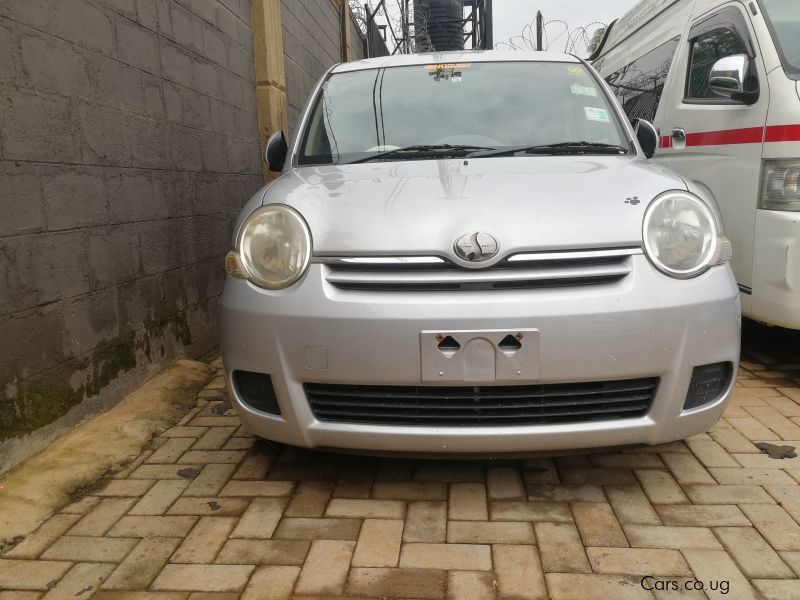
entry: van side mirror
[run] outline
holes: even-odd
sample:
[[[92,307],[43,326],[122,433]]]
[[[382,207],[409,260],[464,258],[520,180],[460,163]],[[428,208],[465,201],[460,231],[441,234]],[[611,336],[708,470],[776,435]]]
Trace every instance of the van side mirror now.
[[[643,119],[635,119],[633,122],[633,127],[638,141],[647,159],[652,158],[659,147],[660,139],[659,133],[653,124]]]
[[[270,171],[277,172],[282,171],[288,151],[288,147],[285,136],[282,131],[277,131],[270,136],[266,144],[265,156],[265,160]]]
[[[754,90],[747,90],[749,73],[751,67],[749,55],[743,54],[736,54],[719,59],[712,67],[709,78],[709,88],[717,95],[734,100],[742,101],[746,104],[752,104],[756,102],[759,95],[757,83],[750,86]]]

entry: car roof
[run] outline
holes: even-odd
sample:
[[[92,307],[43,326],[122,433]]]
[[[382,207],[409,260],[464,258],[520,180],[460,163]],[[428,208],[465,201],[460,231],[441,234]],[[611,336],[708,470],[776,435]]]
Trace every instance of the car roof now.
[[[491,50],[466,50],[462,51],[439,52],[410,54],[400,54],[366,59],[344,63],[335,66],[331,72],[336,73],[371,69],[418,65],[467,62],[473,63],[482,62],[549,62],[580,63],[579,59],[572,55],[561,53],[537,51]]]

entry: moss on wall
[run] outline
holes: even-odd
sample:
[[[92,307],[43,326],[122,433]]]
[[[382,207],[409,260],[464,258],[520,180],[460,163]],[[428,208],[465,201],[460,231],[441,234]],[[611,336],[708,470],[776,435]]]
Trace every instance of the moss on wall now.
[[[70,409],[88,398],[96,396],[122,375],[137,368],[162,362],[168,347],[178,345],[184,348],[194,344],[194,339],[186,311],[147,318],[144,329],[101,344],[89,355],[68,361],[55,368],[18,384],[19,391],[14,398],[0,399],[0,442],[28,433],[53,422],[67,413]],[[202,304],[194,308],[205,314],[208,308]],[[159,348],[158,353],[153,357],[152,348]],[[207,352],[212,343],[199,351]],[[76,385],[69,383],[75,381],[83,382]]]
[[[58,373],[50,372],[28,381],[23,385],[21,394],[14,400],[7,400],[0,403],[0,441],[31,431],[48,424],[67,412],[70,408],[82,401],[84,397],[81,391],[75,390],[68,384],[61,369],[57,369]]]
[[[150,318],[145,321],[145,328],[150,338],[159,338],[169,333],[170,328],[174,334],[174,337],[184,345],[188,345],[192,344],[192,336],[187,317],[185,312],[180,312],[167,315],[160,315]]]
[[[90,374],[86,382],[80,389],[84,397],[91,397],[96,395],[110,383],[124,372],[134,369],[137,365],[136,346],[133,332],[127,338],[107,346],[100,347],[95,353],[87,370]]]

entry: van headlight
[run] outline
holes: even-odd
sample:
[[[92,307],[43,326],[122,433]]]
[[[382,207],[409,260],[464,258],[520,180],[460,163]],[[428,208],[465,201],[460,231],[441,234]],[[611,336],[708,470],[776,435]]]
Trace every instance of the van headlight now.
[[[643,237],[646,254],[652,263],[660,270],[671,277],[683,279],[690,278],[700,275],[710,267],[730,259],[731,255],[731,244],[721,233],[721,229],[714,214],[705,202],[688,192],[671,191],[658,196],[648,207],[644,216]]]
[[[285,205],[279,204],[269,204],[256,210],[246,219],[241,228],[237,243],[237,250],[228,254],[225,264],[227,274],[247,279],[257,286],[272,290],[283,289],[295,283],[306,271],[311,257],[311,237],[309,229],[305,221],[299,213]]]
[[[800,211],[800,160],[768,160],[764,161],[762,181],[762,188],[760,197],[759,208],[782,211]]]

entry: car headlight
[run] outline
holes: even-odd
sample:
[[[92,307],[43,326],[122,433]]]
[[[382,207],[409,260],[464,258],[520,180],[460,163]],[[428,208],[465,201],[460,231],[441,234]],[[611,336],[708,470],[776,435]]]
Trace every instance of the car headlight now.
[[[764,162],[761,193],[759,207],[764,209],[784,211],[800,211],[800,160],[768,160]]]
[[[648,207],[644,216],[643,235],[645,250],[649,259],[659,270],[672,277],[684,279],[698,276],[712,266],[731,259],[731,244],[721,233],[717,219],[707,204],[697,197],[687,192],[671,191],[658,196]]]
[[[311,256],[311,235],[305,220],[294,210],[282,204],[269,204],[254,211],[245,221],[241,228],[237,243],[237,250],[228,254],[225,264],[228,275],[245,278],[261,287],[274,290],[286,288],[296,282],[307,269]]]

